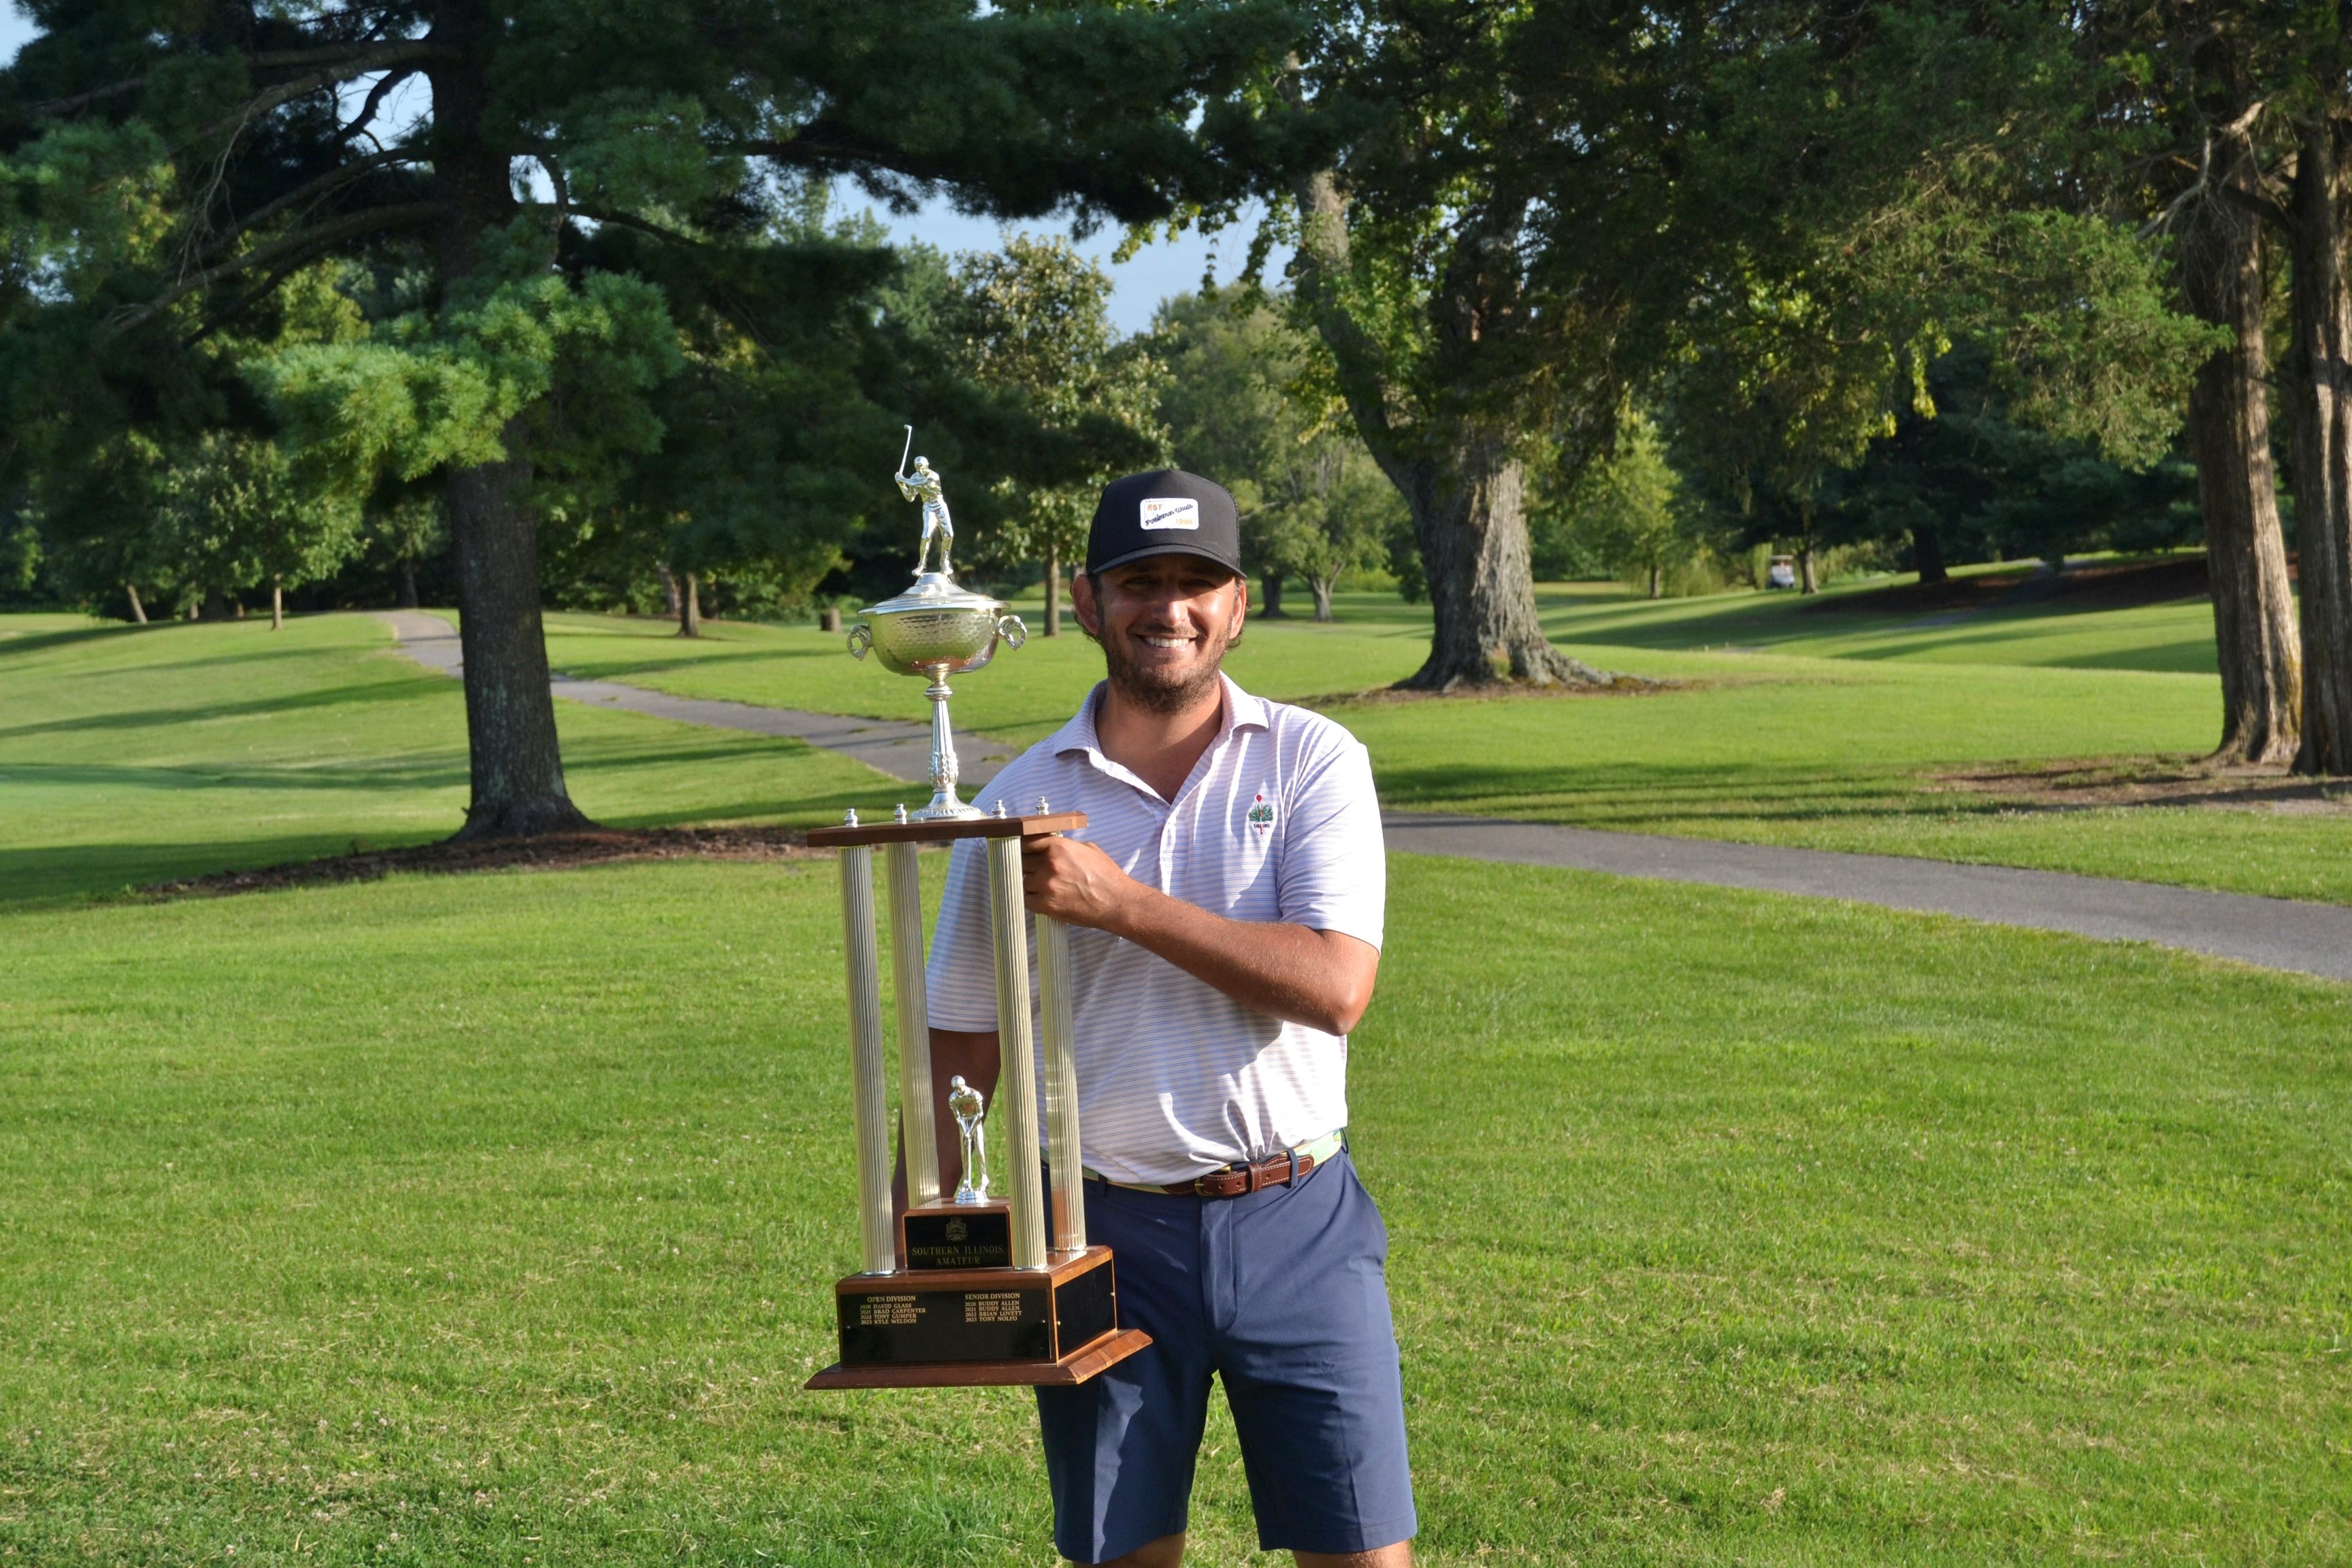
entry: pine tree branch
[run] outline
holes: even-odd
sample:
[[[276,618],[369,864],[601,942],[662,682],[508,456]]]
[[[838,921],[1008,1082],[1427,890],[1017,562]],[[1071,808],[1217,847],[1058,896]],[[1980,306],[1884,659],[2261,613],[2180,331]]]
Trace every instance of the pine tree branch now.
[[[232,241],[306,200],[327,194],[338,186],[378,168],[402,163],[424,163],[425,154],[397,149],[382,152],[342,164],[298,188],[270,201],[205,244],[194,255],[205,258],[215,256]]]
[[[338,136],[338,142],[347,142],[359,135],[371,124],[383,100],[391,89],[415,75],[423,68],[413,65],[389,71],[372,88],[354,119],[341,129]]]
[[[352,214],[302,230],[223,263],[189,274],[148,301],[114,313],[100,327],[100,339],[115,338],[153,319],[178,300],[221,279],[257,267],[265,267],[352,238],[382,230],[423,224],[441,216],[440,205],[431,203],[412,203],[372,209]]]
[[[703,247],[709,242],[626,214],[574,205],[568,210],[579,216],[599,224],[609,224],[639,231],[669,243],[691,247]]]
[[[418,65],[450,57],[446,47],[420,40],[407,40],[345,53],[338,62],[268,88],[243,104],[237,110],[203,128],[189,140],[199,144],[226,133],[232,137],[257,118],[319,89],[374,71],[406,65]]]
[[[26,112],[32,117],[46,118],[66,114],[90,104],[140,90],[147,85],[148,78],[142,75],[71,96],[45,101],[29,106]]]
[[[265,51],[247,58],[248,67],[266,69],[311,66],[332,66],[347,62],[370,50],[343,45],[300,50]],[[55,117],[103,100],[138,91],[148,84],[149,77],[141,75],[74,95],[30,105],[25,112],[36,118]]]
[[[919,180],[946,180],[953,172],[946,160],[915,157],[903,148],[834,122],[819,120],[804,124],[790,137],[737,143],[726,150],[746,156],[764,157],[795,166],[850,173],[862,166],[876,166]]]

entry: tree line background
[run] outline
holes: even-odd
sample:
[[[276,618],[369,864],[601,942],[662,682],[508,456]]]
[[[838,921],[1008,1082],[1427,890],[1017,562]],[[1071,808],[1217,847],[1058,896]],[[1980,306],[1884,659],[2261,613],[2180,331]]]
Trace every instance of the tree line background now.
[[[1174,0],[1160,4],[689,0],[654,9],[599,0],[29,0],[39,32],[0,79],[0,592],[141,618],[257,605],[456,602],[462,613],[476,834],[572,826],[546,686],[543,605],[775,615],[895,590],[910,552],[887,475],[905,423],[949,480],[974,566],[1059,593],[1103,479],[1171,461],[1232,487],[1270,608],[1367,572],[1433,606],[1426,689],[1596,679],[1541,635],[1535,577],[1619,574],[1655,593],[1708,590],[1788,550],[1808,588],[1840,561],[1942,573],[1958,562],[2205,542],[2222,673],[2224,753],[2352,772],[2352,289],[2344,263],[2351,57],[2338,5],[2146,4]],[[1242,226],[1248,282],[1168,301],[1148,333],[1115,335],[1100,269],[1017,226],[1051,214],[1150,232]],[[1009,226],[1001,250],[955,257],[894,244],[837,192],[905,210],[940,193]]]

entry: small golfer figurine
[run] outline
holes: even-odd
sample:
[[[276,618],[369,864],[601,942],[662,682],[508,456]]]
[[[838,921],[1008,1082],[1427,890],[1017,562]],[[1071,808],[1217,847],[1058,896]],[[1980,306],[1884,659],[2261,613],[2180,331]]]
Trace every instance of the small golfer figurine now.
[[[940,479],[925,457],[916,456],[912,474],[904,471],[907,453],[911,451],[912,426],[907,429],[907,448],[902,453],[900,470],[893,476],[905,500],[921,504],[923,529],[916,575],[925,574],[934,535],[940,540],[938,571],[941,575],[950,574],[950,553],[954,533],[948,507],[944,500]]]
[[[957,1204],[976,1205],[987,1202],[988,1175],[986,1169],[983,1130],[984,1100],[981,1092],[968,1085],[962,1076],[952,1077],[947,1103],[961,1130],[963,1171],[954,1199]]]

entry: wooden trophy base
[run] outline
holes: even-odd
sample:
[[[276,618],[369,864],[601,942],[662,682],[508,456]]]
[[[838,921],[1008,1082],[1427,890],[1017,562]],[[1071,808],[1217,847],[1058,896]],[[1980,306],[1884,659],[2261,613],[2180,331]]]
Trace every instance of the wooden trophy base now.
[[[1093,1247],[1058,1258],[1043,1270],[1002,1268],[943,1268],[845,1277],[836,1284],[836,1305],[841,1360],[807,1381],[807,1389],[1076,1384],[1150,1344],[1149,1334],[1118,1326],[1115,1277],[1109,1248]]]

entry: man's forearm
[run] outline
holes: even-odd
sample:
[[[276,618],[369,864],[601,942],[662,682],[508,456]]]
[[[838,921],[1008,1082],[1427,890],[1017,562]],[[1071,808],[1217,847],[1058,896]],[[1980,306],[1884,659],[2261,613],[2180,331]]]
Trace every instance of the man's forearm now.
[[[1142,889],[1121,906],[1100,928],[1139,945],[1251,1009],[1334,1034],[1349,1033],[1368,1005],[1377,971],[1378,950],[1355,938],[1293,924],[1240,921],[1219,916],[1155,889]]]

